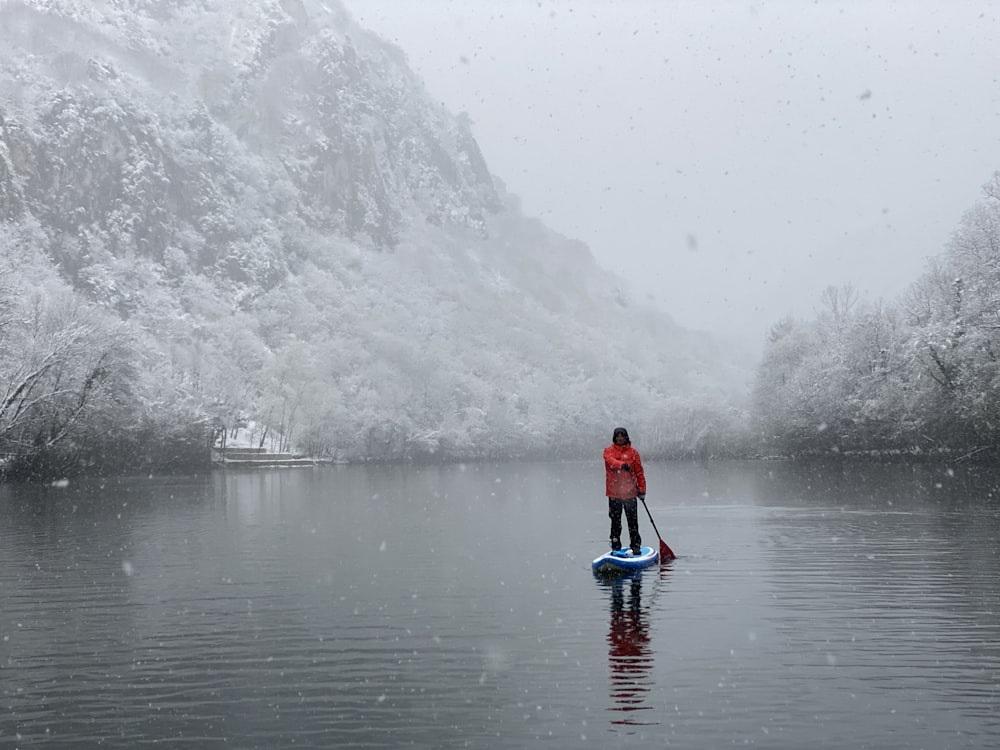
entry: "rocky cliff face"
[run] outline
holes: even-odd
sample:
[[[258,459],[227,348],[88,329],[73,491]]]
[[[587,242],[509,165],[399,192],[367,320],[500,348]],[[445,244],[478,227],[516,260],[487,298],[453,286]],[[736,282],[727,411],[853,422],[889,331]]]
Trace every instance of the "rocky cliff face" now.
[[[402,52],[354,26],[337,3],[288,2],[220,3],[187,2],[81,3],[66,0],[6,3],[1,9],[4,47],[0,62],[8,84],[0,108],[5,124],[0,134],[2,203],[6,211],[30,210],[47,224],[74,235],[87,228],[119,252],[135,251],[160,257],[183,231],[195,231],[217,248],[198,263],[228,258],[227,246],[245,239],[234,206],[250,203],[261,216],[294,214],[308,228],[344,234],[386,249],[396,244],[407,208],[416,207],[428,222],[461,224],[485,232],[485,216],[501,204],[467,122],[433,105],[406,66]]]

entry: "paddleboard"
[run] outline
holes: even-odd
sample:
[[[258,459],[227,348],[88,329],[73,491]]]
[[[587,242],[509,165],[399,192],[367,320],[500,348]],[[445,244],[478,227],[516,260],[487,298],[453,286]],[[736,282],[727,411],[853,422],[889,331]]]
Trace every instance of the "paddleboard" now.
[[[642,569],[655,564],[659,561],[659,550],[654,547],[641,546],[639,555],[635,555],[627,548],[614,551],[608,551],[592,561],[592,569],[595,573],[608,574],[620,573]]]

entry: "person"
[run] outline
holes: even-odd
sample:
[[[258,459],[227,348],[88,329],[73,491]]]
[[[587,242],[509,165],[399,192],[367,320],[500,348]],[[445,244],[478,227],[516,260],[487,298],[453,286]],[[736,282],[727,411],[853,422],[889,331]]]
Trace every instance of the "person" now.
[[[621,540],[622,523],[621,516],[624,511],[629,533],[629,545],[633,555],[641,554],[641,539],[638,526],[637,498],[645,499],[646,483],[640,455],[636,449],[632,447],[627,430],[623,427],[616,427],[613,432],[612,444],[605,448],[603,454],[606,471],[606,488],[611,526],[611,548],[615,551],[622,549]]]

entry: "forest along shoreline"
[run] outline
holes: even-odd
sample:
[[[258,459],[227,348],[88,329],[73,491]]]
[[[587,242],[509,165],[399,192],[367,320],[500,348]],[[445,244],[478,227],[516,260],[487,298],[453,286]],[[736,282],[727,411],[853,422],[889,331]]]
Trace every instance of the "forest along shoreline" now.
[[[231,431],[222,439],[216,431],[210,440],[204,440],[200,451],[187,451],[169,456],[161,454],[159,461],[146,463],[141,469],[152,474],[198,473],[216,470],[268,468],[306,468],[339,464],[411,464],[415,465],[504,461],[537,461],[532,456],[455,456],[444,454],[389,458],[375,456],[358,458],[313,455],[289,449],[283,445],[265,447],[258,433],[251,429]],[[915,447],[892,449],[805,448],[795,452],[736,451],[717,454],[705,451],[687,451],[680,455],[660,450],[649,450],[647,462],[692,461],[702,463],[735,461],[792,462],[818,466],[827,465],[858,464],[969,466],[995,466],[1000,456],[998,449],[991,445],[955,448],[933,444],[927,448]],[[65,465],[49,464],[33,466],[30,475],[11,469],[11,463],[0,455],[0,483],[35,482],[57,482],[72,477],[103,476],[125,476],[137,473],[134,466],[127,466],[117,471],[108,471],[106,466]],[[543,460],[586,460],[585,456],[560,454],[558,450]]]

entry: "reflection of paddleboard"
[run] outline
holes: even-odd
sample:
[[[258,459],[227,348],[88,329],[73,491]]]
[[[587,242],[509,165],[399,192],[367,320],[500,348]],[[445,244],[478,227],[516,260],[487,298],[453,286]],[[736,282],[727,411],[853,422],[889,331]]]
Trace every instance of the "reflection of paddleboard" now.
[[[635,555],[628,549],[609,551],[592,561],[592,568],[595,573],[610,574],[621,573],[645,568],[655,564],[659,561],[659,552],[655,547],[642,546],[639,555]]]

